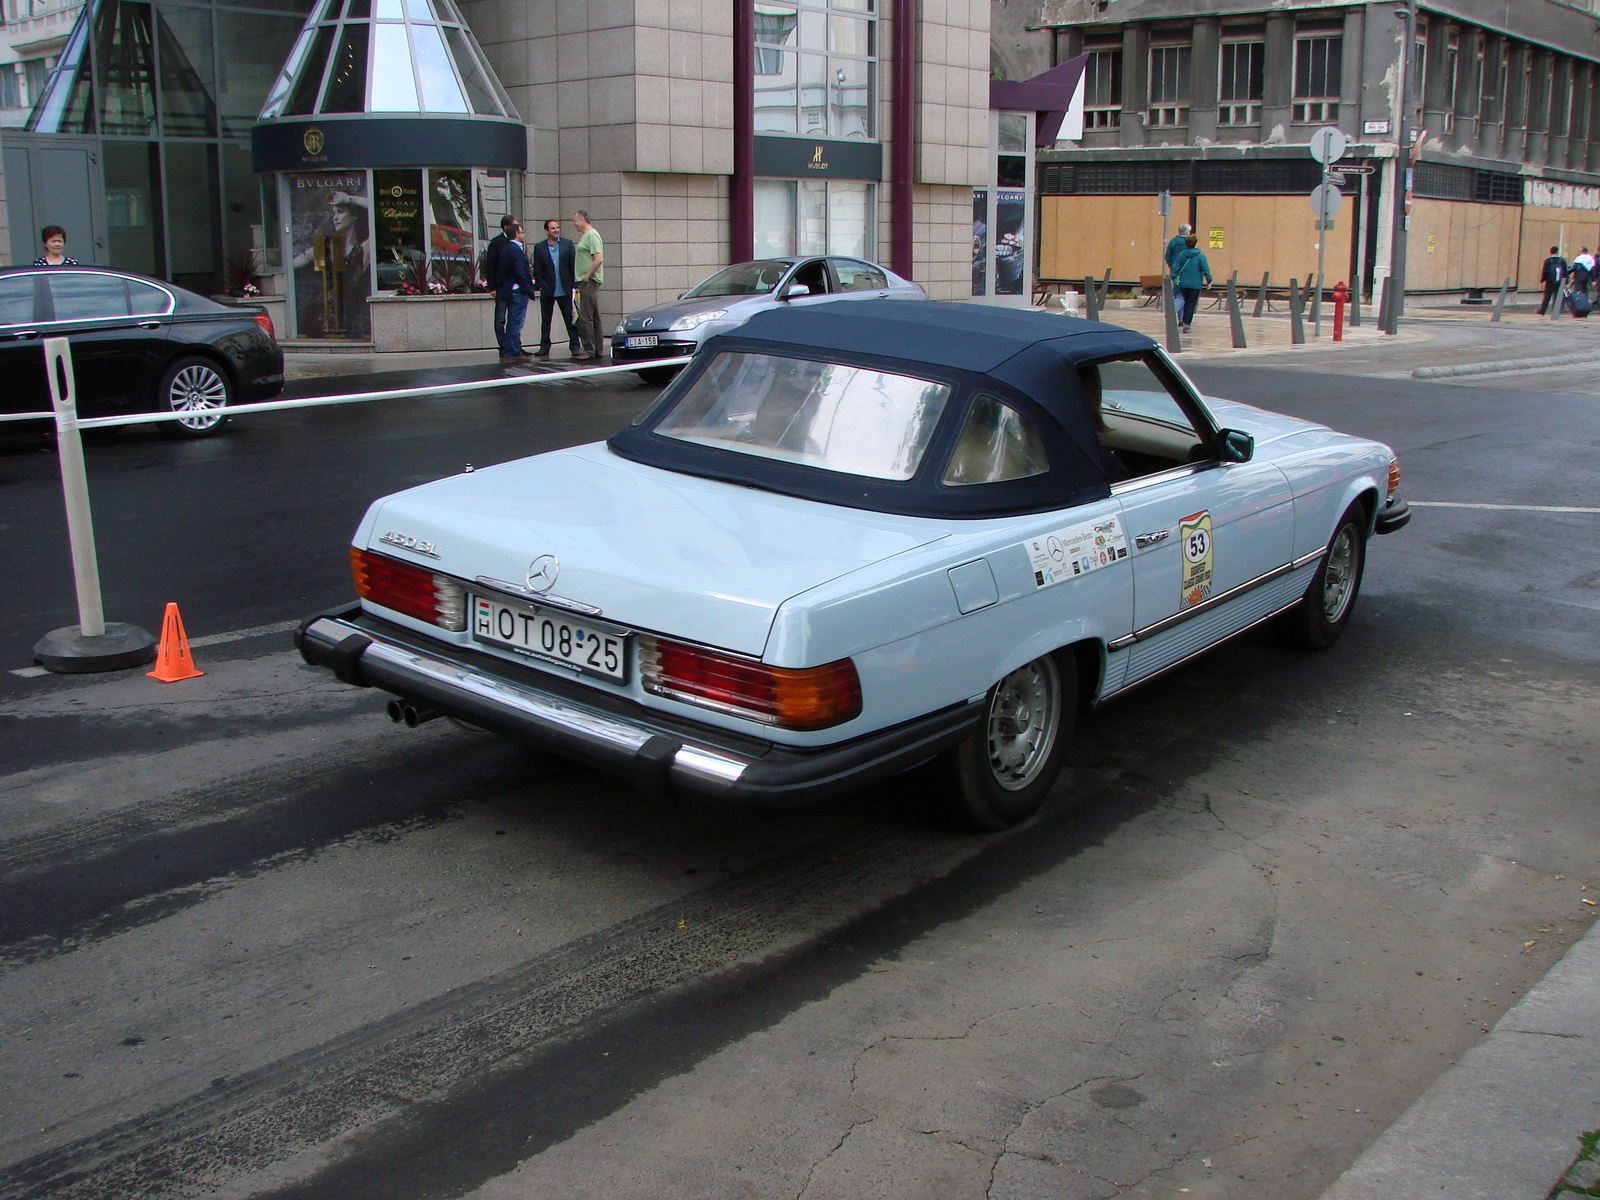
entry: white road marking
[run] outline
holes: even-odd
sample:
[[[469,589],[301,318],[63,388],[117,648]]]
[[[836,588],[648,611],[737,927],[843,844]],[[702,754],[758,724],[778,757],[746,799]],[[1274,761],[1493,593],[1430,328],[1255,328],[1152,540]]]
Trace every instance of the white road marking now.
[[[191,649],[206,648],[254,637],[288,632],[299,625],[298,619],[188,639]],[[36,678],[51,673],[39,665],[9,670],[12,675],[24,678]]]
[[[203,648],[263,635],[287,632],[296,628],[299,624],[298,619],[188,639],[191,648]]]
[[[1409,501],[1411,507],[1423,507],[1507,511],[1519,511],[1553,513],[1586,514],[1600,514],[1600,507],[1551,506],[1483,503]]]

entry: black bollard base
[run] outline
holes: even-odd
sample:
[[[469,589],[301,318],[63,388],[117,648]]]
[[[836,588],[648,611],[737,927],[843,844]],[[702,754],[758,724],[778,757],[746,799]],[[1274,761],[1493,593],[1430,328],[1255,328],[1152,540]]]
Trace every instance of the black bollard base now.
[[[76,625],[53,630],[40,639],[34,648],[34,660],[48,671],[58,673],[96,673],[140,667],[153,661],[156,655],[156,642],[152,635],[142,628],[125,623],[107,622],[105,635],[97,637],[84,636]]]

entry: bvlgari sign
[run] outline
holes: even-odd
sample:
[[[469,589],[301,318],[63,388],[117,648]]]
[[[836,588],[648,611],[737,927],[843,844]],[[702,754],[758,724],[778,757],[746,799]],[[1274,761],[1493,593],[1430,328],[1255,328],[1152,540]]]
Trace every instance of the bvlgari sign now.
[[[827,178],[877,180],[882,179],[882,153],[880,143],[849,140],[828,140],[775,136],[756,136],[755,140],[755,175],[762,177],[795,178]]]

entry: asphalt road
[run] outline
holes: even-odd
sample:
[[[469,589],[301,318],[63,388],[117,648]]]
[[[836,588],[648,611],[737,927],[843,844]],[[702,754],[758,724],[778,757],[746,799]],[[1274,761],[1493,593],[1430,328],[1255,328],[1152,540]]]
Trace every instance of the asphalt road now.
[[[1068,772],[1039,820],[994,839],[952,835],[926,818],[914,778],[814,813],[761,823],[644,799],[620,783],[441,721],[407,733],[381,717],[381,700],[300,665],[278,632],[202,650],[204,678],[165,688],[137,674],[102,679],[0,678],[0,1196],[726,1197],[1314,1197],[1585,930],[1598,844],[1591,766],[1600,756],[1597,519],[1538,507],[1594,504],[1600,433],[1591,398],[1262,369],[1192,367],[1204,388],[1391,441],[1413,500],[1525,509],[1421,508],[1410,529],[1373,543],[1363,598],[1345,640],[1325,655],[1293,654],[1253,634],[1084,720]],[[130,431],[89,449],[110,616],[153,624],[173,598],[197,635],[276,624],[347,596],[345,543],[367,500],[396,486],[607,433],[653,394],[642,386],[565,387],[455,402],[420,402],[263,418],[206,443],[175,444]],[[31,636],[72,619],[53,460],[35,448],[0,448],[6,662],[23,664]]]

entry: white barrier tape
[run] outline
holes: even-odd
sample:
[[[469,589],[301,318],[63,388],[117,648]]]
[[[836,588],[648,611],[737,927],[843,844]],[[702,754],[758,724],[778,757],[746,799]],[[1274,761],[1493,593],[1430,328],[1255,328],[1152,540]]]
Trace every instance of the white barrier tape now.
[[[417,398],[606,375],[625,373],[662,366],[680,366],[692,361],[687,357],[604,367],[552,371],[494,379],[320,397],[268,401],[229,406],[221,411],[228,416],[392,399]],[[77,422],[80,429],[115,427],[195,418],[217,409],[168,413],[139,413],[99,418],[82,418]],[[53,420],[54,413],[0,415],[0,421],[31,419]]]

